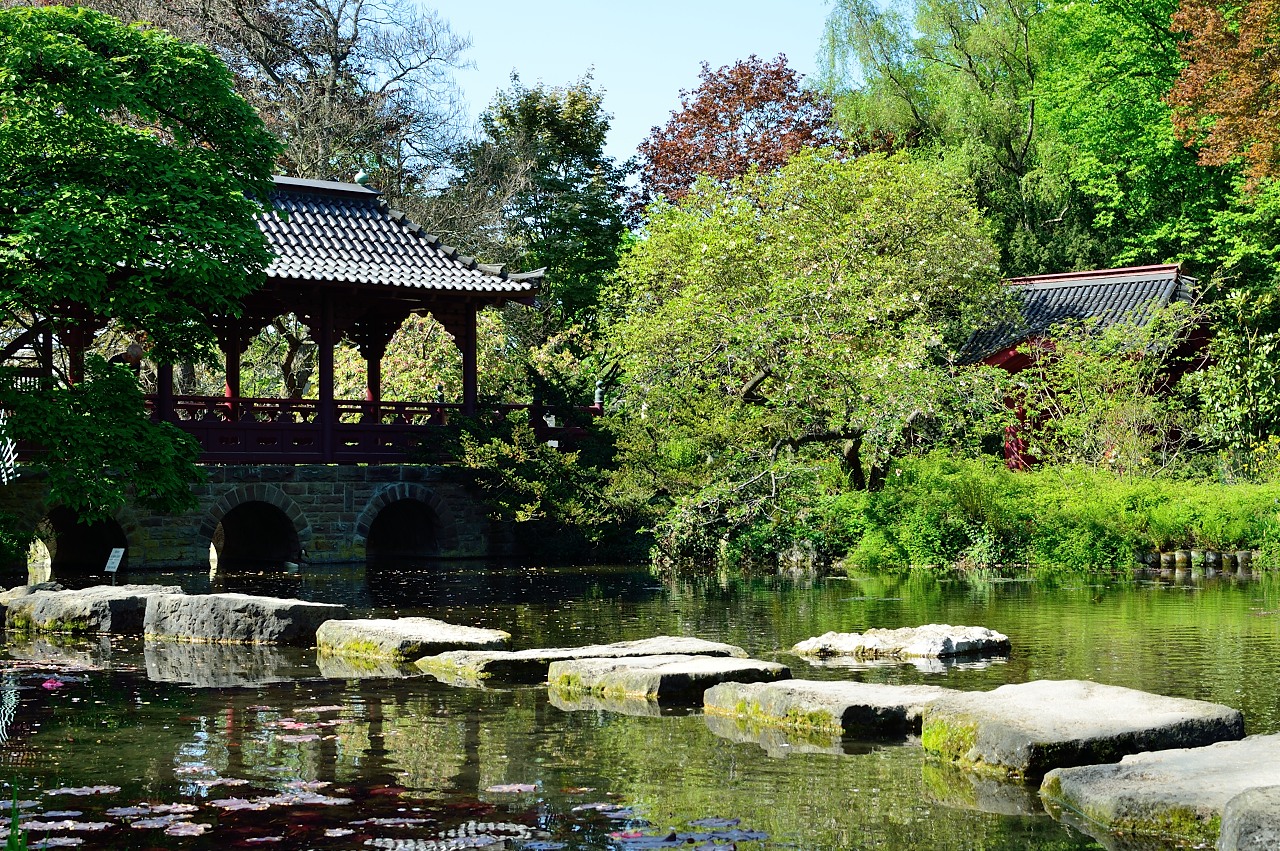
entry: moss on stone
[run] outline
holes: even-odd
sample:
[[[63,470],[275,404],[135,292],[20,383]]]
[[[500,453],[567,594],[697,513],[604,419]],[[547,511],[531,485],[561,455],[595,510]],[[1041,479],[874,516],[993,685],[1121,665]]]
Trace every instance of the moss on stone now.
[[[951,762],[969,764],[973,762],[969,755],[977,744],[978,726],[974,721],[965,722],[953,716],[929,716],[923,722],[921,734],[921,745],[925,750]]]
[[[396,661],[404,660],[402,655],[393,652],[389,653],[384,646],[374,641],[366,639],[348,639],[336,644],[325,643],[317,645],[317,652],[327,655],[342,656],[359,656]]]
[[[1216,813],[1205,819],[1193,807],[1172,806],[1155,810],[1144,817],[1111,818],[1096,812],[1087,811],[1083,814],[1090,820],[1116,832],[1183,840],[1199,845],[1211,846],[1216,842],[1221,831],[1221,815]]]

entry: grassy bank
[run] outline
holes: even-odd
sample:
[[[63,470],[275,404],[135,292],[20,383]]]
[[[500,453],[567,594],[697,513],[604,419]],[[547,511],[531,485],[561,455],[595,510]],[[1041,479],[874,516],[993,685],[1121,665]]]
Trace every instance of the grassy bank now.
[[[844,492],[815,498],[784,520],[733,545],[747,559],[769,539],[778,550],[803,548],[825,559],[864,569],[970,565],[1026,565],[1041,571],[1128,570],[1142,553],[1195,548],[1223,550],[1260,549],[1255,566],[1280,567],[1280,484],[1221,484],[1199,481],[1118,476],[1108,471],[1082,467],[1048,467],[1028,472],[1010,472],[997,461],[957,459],[936,455],[897,464],[881,492]]]

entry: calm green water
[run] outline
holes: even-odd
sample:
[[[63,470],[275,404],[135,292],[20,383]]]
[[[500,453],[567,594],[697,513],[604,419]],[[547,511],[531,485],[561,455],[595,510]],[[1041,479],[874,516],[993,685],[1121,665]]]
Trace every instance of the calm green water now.
[[[86,848],[386,848],[625,849],[657,847],[767,849],[929,848],[946,849],[1099,848],[1097,842],[1041,813],[1033,790],[979,780],[926,759],[917,744],[747,739],[696,714],[635,715],[551,704],[544,689],[457,689],[424,678],[360,678],[305,651],[145,645],[139,639],[89,642],[10,641],[0,671],[0,774],[27,800],[26,820],[105,825],[99,830],[40,829],[35,837],[80,838]],[[787,662],[799,676],[984,689],[1039,678],[1084,678],[1241,708],[1250,733],[1280,732],[1280,581],[1274,578],[1048,584],[1026,581],[939,581],[930,577],[665,583],[632,568],[526,569],[464,565],[400,571],[330,570],[221,580],[214,588],[347,603],[360,615],[422,615],[510,630],[515,647],[586,644],[674,633],[740,644],[757,657]],[[796,641],[828,631],[929,623],[987,625],[1012,637],[1013,655],[986,664],[814,667],[785,652]],[[208,576],[194,574],[130,578],[210,591]],[[163,830],[174,818],[208,826],[200,836],[171,836]],[[87,795],[53,791],[103,785],[118,788]],[[174,803],[192,813],[156,811]]]

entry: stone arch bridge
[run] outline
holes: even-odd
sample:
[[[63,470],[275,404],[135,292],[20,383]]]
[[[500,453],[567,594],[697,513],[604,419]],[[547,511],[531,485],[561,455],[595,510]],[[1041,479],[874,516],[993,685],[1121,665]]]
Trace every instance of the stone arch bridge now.
[[[0,509],[16,514],[37,535],[36,560],[47,559],[52,579],[100,573],[113,547],[125,548],[124,570],[211,567],[224,571],[403,558],[467,558],[511,555],[512,543],[508,528],[489,519],[470,473],[454,467],[405,465],[336,466],[332,465],[206,466],[207,482],[191,486],[199,507],[183,514],[164,516],[127,504],[110,519],[86,526],[69,508],[47,505],[44,485],[24,478],[0,490]]]

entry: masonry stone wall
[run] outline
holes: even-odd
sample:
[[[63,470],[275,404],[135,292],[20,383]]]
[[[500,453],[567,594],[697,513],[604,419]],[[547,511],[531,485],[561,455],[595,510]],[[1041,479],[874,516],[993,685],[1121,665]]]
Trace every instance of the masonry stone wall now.
[[[368,534],[380,511],[401,500],[416,500],[429,506],[437,520],[438,556],[449,558],[492,557],[511,555],[512,541],[504,527],[491,521],[468,471],[448,467],[399,465],[349,466],[206,466],[207,482],[191,487],[199,502],[197,509],[173,516],[155,514],[128,503],[114,515],[127,540],[129,569],[187,568],[208,566],[210,543],[221,520],[232,510],[247,503],[262,503],[280,510],[292,524],[306,563],[332,563],[365,560]],[[50,508],[44,483],[21,479],[0,489],[0,509],[18,515],[31,528],[37,527]]]

